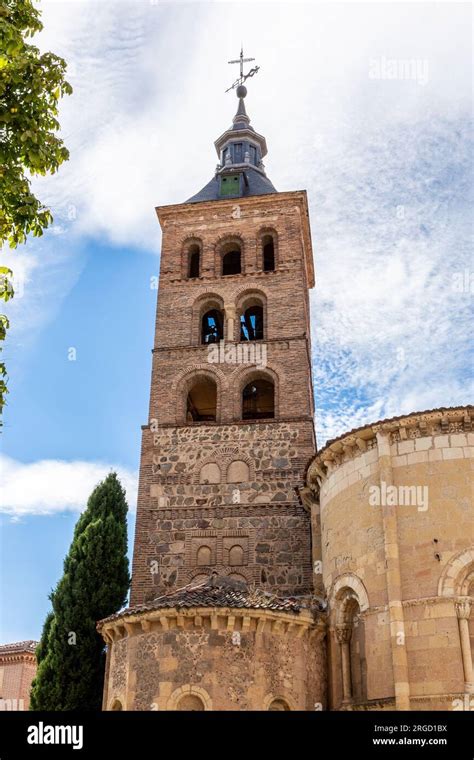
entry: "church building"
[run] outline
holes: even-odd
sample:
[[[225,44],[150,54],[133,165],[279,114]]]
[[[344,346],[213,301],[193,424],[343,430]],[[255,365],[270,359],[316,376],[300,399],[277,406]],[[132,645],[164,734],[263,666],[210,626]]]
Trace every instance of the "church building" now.
[[[306,191],[278,192],[265,172],[266,139],[252,127],[245,105],[246,88],[241,77],[236,88],[238,103],[232,125],[214,142],[219,162],[212,180],[185,202],[155,209],[163,232],[148,422],[143,429],[130,607],[97,623],[108,649],[103,709],[110,710],[298,710],[443,709],[473,692],[471,595],[474,582],[474,553],[469,526],[472,505],[468,469],[474,449],[473,407],[442,409],[378,422],[347,434],[317,450],[314,423],[309,297],[315,278]],[[400,487],[408,490],[413,502],[400,503]]]

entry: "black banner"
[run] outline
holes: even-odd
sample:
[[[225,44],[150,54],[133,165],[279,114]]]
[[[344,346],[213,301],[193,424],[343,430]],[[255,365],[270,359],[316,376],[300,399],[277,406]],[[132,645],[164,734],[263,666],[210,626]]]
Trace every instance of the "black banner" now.
[[[229,755],[242,758],[254,757],[256,752],[288,751],[289,746],[300,752],[316,757],[323,752],[355,752],[363,757],[394,757],[401,753],[406,758],[451,758],[471,760],[474,756],[473,712],[311,712],[131,712],[71,713],[11,712],[0,712],[0,760],[14,760],[25,757],[91,758],[99,756],[123,758],[129,752],[138,760],[140,755],[158,757],[171,750],[180,754],[187,750],[201,754],[223,752],[227,760]]]

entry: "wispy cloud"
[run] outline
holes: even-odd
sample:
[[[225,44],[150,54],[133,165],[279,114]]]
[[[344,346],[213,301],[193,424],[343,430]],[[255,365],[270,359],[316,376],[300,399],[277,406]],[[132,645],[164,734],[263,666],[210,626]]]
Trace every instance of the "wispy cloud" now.
[[[136,506],[137,484],[136,474],[124,468],[104,463],[79,461],[46,460],[30,463],[22,463],[5,456],[0,456],[0,468],[2,475],[2,482],[0,511],[14,519],[19,519],[28,515],[46,515],[68,511],[79,512],[83,510],[94,487],[112,471],[116,471],[126,493],[129,508],[134,511]]]
[[[410,125],[392,124],[389,134],[373,128],[360,131],[357,146],[350,141],[330,148],[332,183],[326,165],[310,187],[318,228],[316,256],[317,283],[312,302],[315,388],[318,413],[317,426],[320,443],[355,426],[383,417],[439,406],[468,403],[472,389],[472,341],[469,327],[473,308],[472,259],[470,251],[471,137],[467,122],[461,118],[450,120],[432,117]]]
[[[314,365],[319,443],[356,425],[383,416],[466,401],[470,371],[468,336],[472,294],[453,289],[453,274],[474,270],[468,253],[467,198],[472,179],[469,168],[470,60],[470,10],[468,4],[410,3],[253,3],[252,22],[245,25],[244,42],[248,54],[256,56],[262,71],[249,84],[248,108],[254,127],[266,135],[269,146],[268,173],[278,190],[308,188],[318,284],[312,295]],[[60,234],[26,246],[41,262],[31,277],[47,272],[41,299],[19,305],[18,319],[33,331],[52,315],[80,272],[80,244],[93,236],[101,241],[159,251],[160,231],[153,211],[154,205],[181,202],[209,180],[216,159],[211,142],[230,124],[236,97],[224,93],[236,73],[225,63],[239,52],[242,30],[236,23],[238,3],[45,3],[42,44],[67,58],[75,95],[63,102],[61,120],[72,159],[54,177],[38,180],[42,197],[52,204]],[[373,61],[395,60],[395,72],[406,72],[404,61],[418,61],[424,77],[372,78]],[[55,257],[68,251],[64,267],[55,267]]]

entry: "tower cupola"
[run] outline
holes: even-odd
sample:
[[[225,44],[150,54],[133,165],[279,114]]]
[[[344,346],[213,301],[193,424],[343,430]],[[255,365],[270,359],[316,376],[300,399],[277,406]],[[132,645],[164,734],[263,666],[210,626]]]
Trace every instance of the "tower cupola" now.
[[[243,81],[257,71],[259,67],[255,67],[245,77],[241,67],[241,76],[230,89],[235,89],[238,100],[238,106],[232,124],[214,143],[219,161],[217,165],[213,179],[198,193],[186,202],[191,203],[233,197],[243,197],[275,193],[276,189],[266,175],[263,160],[267,153],[267,147],[265,137],[256,132],[252,126],[245,105],[245,98],[247,94],[247,89]],[[244,59],[241,51],[241,61],[254,59]]]

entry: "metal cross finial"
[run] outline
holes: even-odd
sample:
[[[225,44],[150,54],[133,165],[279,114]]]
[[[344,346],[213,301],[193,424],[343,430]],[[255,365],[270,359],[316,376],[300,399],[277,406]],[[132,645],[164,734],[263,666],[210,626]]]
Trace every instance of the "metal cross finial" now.
[[[228,61],[229,64],[240,64],[240,77],[225,91],[227,92],[236,87],[243,84],[246,79],[252,76],[257,73],[260,67],[256,66],[251,69],[245,75],[243,69],[243,64],[247,62],[255,61],[255,58],[244,58],[243,49],[243,45],[241,48],[239,59]]]

